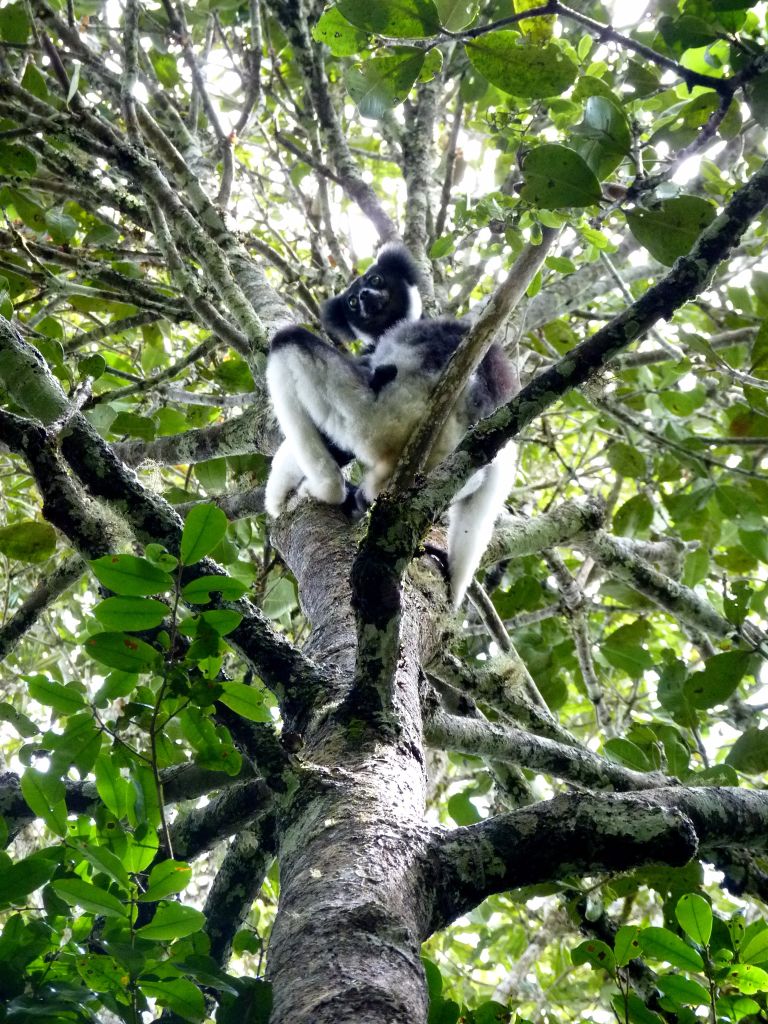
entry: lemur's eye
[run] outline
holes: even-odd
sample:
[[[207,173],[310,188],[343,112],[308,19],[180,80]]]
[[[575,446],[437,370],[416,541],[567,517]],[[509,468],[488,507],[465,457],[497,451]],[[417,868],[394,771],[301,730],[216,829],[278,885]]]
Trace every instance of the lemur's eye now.
[[[383,284],[383,280],[380,274],[374,273],[369,278],[369,282],[372,287],[377,288]]]
[[[353,309],[357,309],[359,305],[359,301],[357,297],[353,295],[348,298],[348,304],[349,308]]]

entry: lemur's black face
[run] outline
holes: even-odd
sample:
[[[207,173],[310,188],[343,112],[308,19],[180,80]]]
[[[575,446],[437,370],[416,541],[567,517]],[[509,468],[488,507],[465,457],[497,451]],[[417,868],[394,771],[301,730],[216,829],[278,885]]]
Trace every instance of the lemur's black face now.
[[[347,341],[358,338],[374,343],[393,325],[404,320],[418,319],[421,314],[421,302],[418,290],[418,274],[408,251],[400,245],[391,245],[383,248],[376,262],[340,295],[328,301],[322,311],[323,326],[337,340]]]

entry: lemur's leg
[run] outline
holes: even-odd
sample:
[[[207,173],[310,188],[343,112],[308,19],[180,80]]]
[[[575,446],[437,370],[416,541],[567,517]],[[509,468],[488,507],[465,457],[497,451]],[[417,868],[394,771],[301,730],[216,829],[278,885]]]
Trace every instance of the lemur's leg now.
[[[267,512],[271,517],[276,518],[282,510],[290,493],[298,488],[304,478],[304,473],[294,457],[291,443],[285,439],[278,449],[273,458],[270,472],[265,489],[265,507]]]
[[[278,479],[268,482],[268,499],[275,507],[282,506],[289,491],[304,479],[303,489],[319,500],[334,504],[343,504],[346,493],[344,477],[322,434],[341,448],[356,455],[359,424],[369,418],[376,397],[367,386],[367,372],[356,365],[353,357],[334,349],[303,328],[290,328],[279,331],[274,337],[267,362],[267,380],[276,415],[286,437],[287,452],[280,451],[272,470]]]
[[[449,510],[448,547],[448,563],[450,572],[453,606],[458,608],[491,538],[496,519],[513,484],[517,457],[516,445],[509,443],[497,455],[492,463],[475,473],[459,492]]]

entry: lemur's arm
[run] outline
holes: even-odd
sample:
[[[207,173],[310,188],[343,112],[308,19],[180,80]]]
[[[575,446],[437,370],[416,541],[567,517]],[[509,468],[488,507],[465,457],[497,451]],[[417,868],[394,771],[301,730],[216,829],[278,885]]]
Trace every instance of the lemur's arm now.
[[[286,438],[275,457],[267,486],[266,503],[269,515],[277,516],[291,490],[297,489],[303,479],[305,491],[317,499],[332,504],[343,504],[347,487],[338,462],[328,445],[327,440],[352,455],[358,454],[357,438],[360,424],[370,421],[377,394],[369,387],[370,371],[347,353],[336,350],[304,328],[293,327],[279,331],[273,339],[267,363],[267,380],[275,411]]]

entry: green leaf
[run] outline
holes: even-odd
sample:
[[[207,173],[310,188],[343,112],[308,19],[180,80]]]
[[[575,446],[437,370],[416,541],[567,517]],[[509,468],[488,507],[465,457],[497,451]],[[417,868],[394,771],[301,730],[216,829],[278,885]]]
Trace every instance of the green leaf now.
[[[149,57],[160,84],[168,88],[172,88],[178,84],[181,80],[176,58],[173,54],[167,53],[162,53],[152,48],[149,52]]]
[[[184,600],[192,604],[205,604],[209,602],[211,593],[220,593],[224,600],[235,600],[243,595],[249,589],[244,583],[232,577],[220,575],[198,577],[183,587],[182,594]]]
[[[269,722],[273,720],[269,710],[264,703],[264,695],[254,687],[242,683],[225,681],[222,685],[224,691],[218,699],[237,714],[251,721],[264,722]]]
[[[215,505],[207,504],[194,507],[189,513],[185,521],[181,543],[181,560],[184,565],[189,566],[199,561],[213,550],[223,538],[226,532],[228,521],[225,513]]]
[[[678,257],[688,254],[701,233],[715,218],[716,210],[712,203],[698,196],[682,196],[663,200],[649,209],[638,207],[626,214],[628,224],[633,235],[658,261],[670,267]]]
[[[526,157],[523,167],[524,183],[520,197],[534,205],[546,209],[555,209],[590,206],[600,202],[602,196],[598,180],[582,158],[573,150],[561,145],[546,143],[535,148]]]
[[[26,677],[29,684],[29,694],[35,700],[46,706],[52,707],[55,711],[65,715],[72,714],[86,707],[86,700],[83,694],[72,684],[66,685],[55,681],[46,676],[38,674]]]
[[[466,792],[463,792],[452,795],[448,800],[447,807],[448,812],[458,826],[462,826],[474,824],[481,820],[481,816]]]
[[[37,168],[37,162],[33,153],[25,147],[14,143],[0,142],[0,173],[10,176],[26,176],[33,175]]]
[[[57,865],[53,859],[37,854],[32,855],[3,868],[0,874],[0,904],[26,903],[26,897],[48,881],[56,869]]]
[[[157,1000],[158,1004],[166,1007],[183,1019],[195,1023],[205,1018],[205,1004],[203,995],[199,988],[191,982],[183,978],[175,978],[159,980],[141,978],[138,984],[143,994]]]
[[[188,883],[191,877],[191,869],[187,863],[174,860],[165,860],[154,866],[149,876],[147,889],[138,899],[144,902],[157,901],[168,895],[182,891]]]
[[[88,953],[77,958],[75,964],[78,973],[88,987],[90,992],[114,992],[123,990],[130,979],[125,968],[112,957],[105,955],[93,953]]]
[[[58,895],[70,905],[77,905],[90,913],[115,918],[125,918],[127,914],[127,909],[117,897],[95,885],[78,878],[66,878],[55,880],[52,884],[53,888]]]
[[[11,559],[29,563],[35,563],[43,561],[52,555],[56,547],[56,532],[50,524],[42,522],[27,520],[0,528],[0,553]]]
[[[759,774],[768,771],[768,728],[748,727],[733,745],[726,759],[727,764],[739,771],[749,774]]]
[[[0,722],[5,722],[12,726],[21,737],[25,738],[29,738],[35,735],[40,731],[38,727],[34,722],[8,702],[0,702]]]
[[[192,934],[201,930],[205,923],[205,916],[198,910],[178,903],[165,901],[160,903],[152,921],[137,930],[136,934],[146,939],[165,941],[183,937]]]
[[[199,988],[185,978],[178,978],[157,980],[141,978],[138,983],[143,994],[157,1000],[158,1004],[166,1007],[185,1020],[195,1023],[201,1021],[205,1016],[205,1005],[203,995]]]
[[[739,991],[746,994],[751,994],[761,991],[768,991],[768,972],[751,964],[736,964],[728,970],[724,981],[733,986]]]
[[[666,962],[675,967],[690,971],[703,971],[703,962],[700,954],[686,943],[679,936],[665,928],[659,927],[650,927],[641,930],[638,935],[639,942],[646,956],[652,959]]]
[[[709,1004],[709,992],[700,984],[690,979],[677,974],[662,973],[657,974],[656,980],[659,987],[664,994],[679,1004],[696,1006]]]
[[[645,458],[637,448],[625,442],[617,442],[610,445],[606,454],[606,458],[613,469],[622,476],[630,478],[642,478],[647,474],[647,467]]]
[[[599,179],[605,178],[620,164],[631,148],[631,135],[628,121],[618,100],[611,100],[603,96],[589,96],[586,101],[583,121],[573,130],[574,140],[571,145],[583,158]]]
[[[551,42],[546,45],[520,44],[520,36],[514,31],[496,31],[465,44],[468,56],[472,64],[489,82],[508,94],[523,98],[541,98],[560,95],[572,85],[578,74],[577,66],[557,43]]]
[[[160,657],[159,652],[139,638],[124,633],[112,632],[102,632],[89,637],[84,644],[84,649],[93,659],[106,666],[126,672],[139,673],[152,670],[156,665]]]
[[[28,768],[21,779],[21,791],[26,802],[35,815],[43,819],[48,827],[59,836],[65,836],[67,829],[67,810],[65,802],[65,787],[60,778],[40,772],[33,768]]]
[[[336,7],[350,23],[367,32],[383,36],[397,38],[420,38],[438,33],[440,28],[440,20],[433,0],[389,0],[385,3],[372,3],[368,0],[337,0]]]
[[[25,4],[21,2],[16,2],[0,7],[0,39],[8,43],[21,45],[26,43],[30,29],[30,25]]]
[[[763,930],[752,936],[746,943],[740,952],[740,958],[743,962],[758,964],[768,961],[768,927],[764,927]]]
[[[591,939],[583,942],[571,951],[572,962],[577,966],[587,963],[595,969],[602,969],[611,974],[615,968],[614,954],[606,943],[596,939]]]
[[[649,771],[652,767],[645,754],[636,744],[627,739],[617,737],[606,741],[604,745],[604,750],[607,757],[613,761],[638,771]]]
[[[419,50],[401,49],[393,56],[377,57],[345,70],[344,77],[346,88],[362,116],[368,118],[377,119],[406,99],[422,68],[424,61],[424,52]]]
[[[654,508],[647,495],[643,493],[634,495],[621,505],[614,514],[613,521],[614,532],[622,536],[633,537],[646,531],[652,525],[654,514]]]
[[[91,568],[101,584],[117,594],[127,596],[146,596],[167,591],[173,587],[173,580],[169,574],[158,568],[145,558],[125,554],[121,555],[106,555],[90,562]]]
[[[368,40],[368,34],[353,26],[341,13],[336,7],[332,7],[324,12],[312,30],[312,36],[317,41],[326,44],[334,56],[350,56],[357,53],[366,47]]]
[[[436,6],[441,24],[449,31],[456,32],[469,26],[476,19],[479,8],[479,0],[435,0]]]
[[[614,948],[616,963],[619,967],[624,967],[633,959],[640,955],[640,946],[638,938],[639,928],[633,925],[623,925],[618,930],[614,942]]]
[[[151,629],[160,625],[165,617],[171,614],[169,607],[162,602],[148,598],[132,597],[113,597],[106,599],[94,607],[94,614],[97,619],[106,629],[132,631],[142,631]]]
[[[736,689],[739,683],[750,667],[753,655],[749,651],[729,651],[708,658],[702,671],[692,673],[685,682],[685,693],[692,706],[701,709],[707,709],[726,702]]]
[[[59,210],[52,209],[45,212],[45,220],[48,231],[53,241],[59,244],[65,244],[71,241],[75,234],[78,226],[76,221],[70,216]]]
[[[117,856],[104,846],[97,846],[87,843],[74,842],[73,846],[80,852],[81,856],[100,872],[104,873],[125,890],[129,889],[131,884],[127,870]]]
[[[678,922],[685,933],[696,943],[703,946],[708,945],[712,933],[713,917],[710,905],[706,899],[696,893],[686,893],[679,900],[676,906],[675,911]]]
[[[116,763],[107,754],[100,754],[95,763],[94,769],[97,792],[105,805],[118,820],[126,816],[129,796],[129,785],[128,780],[123,778]]]

